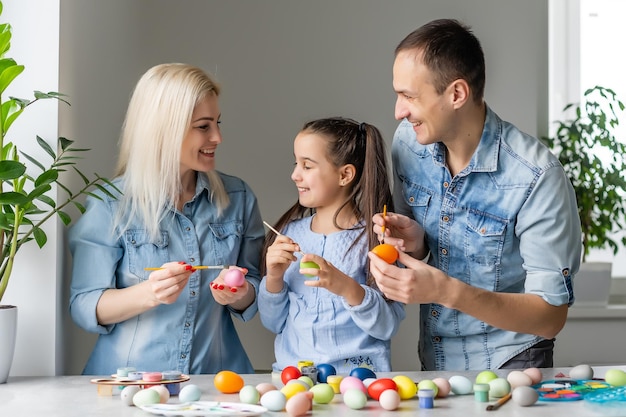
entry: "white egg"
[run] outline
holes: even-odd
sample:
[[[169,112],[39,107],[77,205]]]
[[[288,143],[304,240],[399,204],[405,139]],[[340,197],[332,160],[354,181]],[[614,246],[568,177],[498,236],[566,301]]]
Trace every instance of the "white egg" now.
[[[261,396],[260,402],[261,406],[265,407],[270,411],[280,411],[284,410],[286,403],[287,399],[285,395],[281,391],[277,390],[273,390],[267,392]]]
[[[449,378],[450,387],[452,392],[457,395],[466,395],[472,393],[473,388],[473,384],[471,380],[465,376],[459,375],[455,375]]]
[[[200,398],[202,393],[200,389],[197,385],[193,384],[189,384],[182,387],[178,395],[180,402],[189,402],[198,401]]]
[[[539,397],[538,392],[533,388],[529,386],[519,386],[514,389],[512,393],[512,400],[517,404],[524,407],[532,405],[536,403]]]
[[[581,364],[572,368],[569,373],[570,378],[578,380],[589,380],[593,378],[594,372],[590,365],[585,364]]]
[[[140,387],[136,385],[128,385],[130,386],[125,386],[122,390],[120,394],[120,397],[122,401],[125,405],[132,406],[133,404],[133,398],[136,393],[140,391]]]

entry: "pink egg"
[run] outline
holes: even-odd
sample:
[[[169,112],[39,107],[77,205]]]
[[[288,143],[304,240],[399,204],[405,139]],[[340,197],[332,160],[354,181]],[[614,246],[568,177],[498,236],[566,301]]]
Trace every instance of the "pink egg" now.
[[[438,387],[437,396],[437,398],[444,398],[448,396],[451,390],[451,386],[448,380],[448,379],[442,377],[438,377],[431,380]]]
[[[286,412],[291,416],[294,417],[302,416],[308,413],[308,411],[312,409],[313,392],[307,391],[305,392],[300,392],[296,394],[287,400],[285,407]]]
[[[364,384],[362,380],[356,377],[352,376],[346,376],[341,380],[340,387],[340,391],[343,395],[347,389],[354,388],[361,390],[367,396],[367,389]]]
[[[224,275],[224,283],[230,287],[238,287],[242,286],[245,280],[244,275],[239,269],[234,268],[228,270]]]
[[[522,371],[531,377],[533,385],[538,383],[542,381],[543,378],[541,370],[538,368],[532,367],[534,368],[528,368]]]
[[[276,385],[269,383],[265,382],[263,383],[259,383],[256,387],[257,390],[261,396],[270,391],[277,390],[279,389],[275,386]]]

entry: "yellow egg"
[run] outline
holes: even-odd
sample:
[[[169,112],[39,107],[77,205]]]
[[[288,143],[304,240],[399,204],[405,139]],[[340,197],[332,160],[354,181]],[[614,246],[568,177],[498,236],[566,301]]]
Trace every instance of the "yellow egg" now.
[[[287,400],[288,400],[296,394],[300,392],[308,391],[308,389],[305,383],[301,383],[297,381],[299,380],[294,380],[294,382],[293,383],[289,383],[280,389],[280,390],[285,396]]]
[[[391,378],[396,383],[397,389],[401,399],[404,400],[413,398],[416,394],[418,389],[415,383],[412,379],[407,376],[402,375],[398,375]]]

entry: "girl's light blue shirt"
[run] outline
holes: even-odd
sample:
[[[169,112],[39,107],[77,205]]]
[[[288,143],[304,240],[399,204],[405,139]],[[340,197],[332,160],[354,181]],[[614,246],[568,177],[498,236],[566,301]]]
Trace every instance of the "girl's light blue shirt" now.
[[[112,230],[113,221],[119,201],[100,193],[102,200],[88,198],[85,212],[69,231],[69,243],[73,258],[73,271],[70,299],[70,310],[73,320],[85,330],[100,334],[83,372],[90,375],[110,375],[120,367],[133,367],[142,371],[157,371],[176,370],[188,374],[215,373],[225,369],[241,373],[253,373],[252,366],[236,332],[231,315],[247,322],[257,311],[256,301],[243,312],[235,311],[214,301],[209,284],[218,276],[219,270],[198,270],[192,274],[185,289],[173,304],[158,306],[126,321],[111,325],[102,326],[96,320],[96,306],[101,295],[106,289],[130,287],[146,280],[150,273],[144,267],[157,267],[167,262],[183,261],[193,265],[236,265],[248,269],[247,280],[258,294],[260,256],[265,235],[256,197],[246,183],[238,178],[220,173],[231,202],[219,218],[216,206],[211,202],[209,184],[205,174],[199,173],[194,198],[185,204],[182,211],[171,211],[160,224],[161,234],[159,241],[151,241],[140,222],[135,218],[120,236],[119,230]],[[116,179],[116,186],[120,187],[121,179]]]
[[[284,275],[284,287],[280,293],[269,293],[266,288],[266,278],[262,280],[258,299],[260,319],[266,328],[276,334],[274,347],[276,360],[272,370],[279,371],[288,365],[296,366],[300,360],[313,361],[316,365],[324,363],[333,365],[339,374],[347,374],[355,367],[369,367],[376,372],[391,371],[390,340],[405,317],[404,304],[386,301],[378,290],[366,285],[367,239],[365,235],[358,237],[363,228],[342,231],[326,235],[311,232],[311,216],[290,223],[281,232],[297,242],[304,253],[312,253],[323,257],[337,268],[357,281],[365,290],[366,296],[360,305],[350,306],[343,298],[323,288],[307,287],[304,282],[308,278],[299,273],[299,261],[293,262]],[[357,237],[359,241],[348,251]]]
[[[575,196],[573,189],[557,158],[539,141],[499,118],[491,109],[487,108],[485,124],[480,142],[468,166],[452,178],[447,167],[445,146],[440,143],[424,146],[417,142],[412,125],[405,120],[397,128],[392,146],[392,156],[394,175],[394,203],[396,211],[412,217],[426,230],[426,241],[431,253],[429,263],[451,276],[473,286],[496,292],[536,294],[553,306],[570,305],[574,302],[572,281],[579,268],[581,253],[581,232]],[[537,335],[517,333],[496,328],[459,311],[449,309],[437,304],[425,304],[420,307],[421,326],[419,352],[423,368],[427,370],[482,370],[496,368],[542,339]]]

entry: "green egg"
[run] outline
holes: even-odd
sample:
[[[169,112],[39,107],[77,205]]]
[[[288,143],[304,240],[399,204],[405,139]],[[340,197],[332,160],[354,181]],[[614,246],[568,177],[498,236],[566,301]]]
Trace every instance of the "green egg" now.
[[[300,262],[300,267],[301,269],[308,268],[313,268],[320,269],[319,265],[314,262],[310,261]],[[304,274],[305,276],[309,277],[313,277],[316,275]]]
[[[605,374],[605,381],[612,386],[617,387],[626,386],[626,372],[620,369],[608,369]]]
[[[321,383],[317,384],[310,388],[310,391],[313,392],[313,401],[318,404],[327,404],[333,400],[335,393],[333,389],[329,384],[325,383]]]
[[[132,402],[135,406],[140,407],[148,405],[156,404],[160,403],[161,398],[159,394],[156,390],[148,389],[143,389],[134,394]]]

